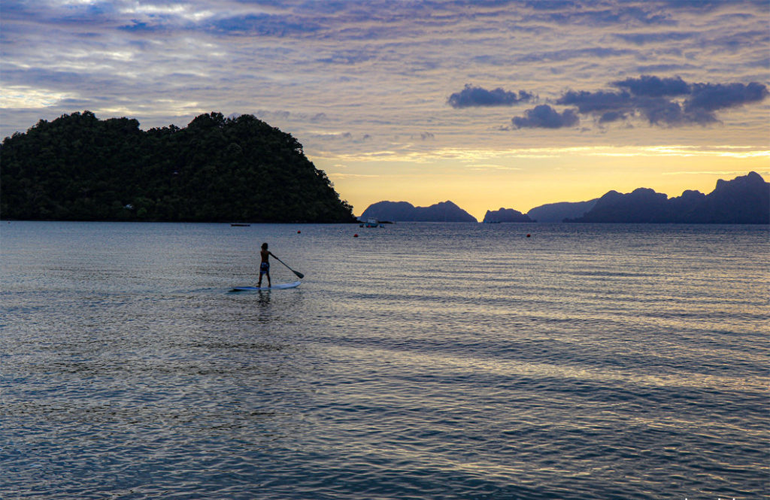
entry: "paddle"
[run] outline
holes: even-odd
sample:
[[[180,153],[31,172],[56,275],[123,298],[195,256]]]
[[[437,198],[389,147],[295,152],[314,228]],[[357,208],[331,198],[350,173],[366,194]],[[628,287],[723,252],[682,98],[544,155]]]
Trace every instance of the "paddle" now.
[[[277,257],[273,254],[271,254],[272,256],[291,271],[298,277],[301,279],[304,278],[304,274],[301,273],[296,271],[291,268]]]

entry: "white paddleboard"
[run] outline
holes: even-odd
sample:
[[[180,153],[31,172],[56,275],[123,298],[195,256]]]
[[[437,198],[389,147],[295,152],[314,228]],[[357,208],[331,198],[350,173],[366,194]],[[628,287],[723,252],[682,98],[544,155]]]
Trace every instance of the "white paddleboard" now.
[[[294,281],[296,282],[279,284],[268,287],[260,287],[250,286],[234,287],[230,292],[255,291],[262,291],[280,289],[287,289],[294,288],[298,287],[301,283],[301,281]]]

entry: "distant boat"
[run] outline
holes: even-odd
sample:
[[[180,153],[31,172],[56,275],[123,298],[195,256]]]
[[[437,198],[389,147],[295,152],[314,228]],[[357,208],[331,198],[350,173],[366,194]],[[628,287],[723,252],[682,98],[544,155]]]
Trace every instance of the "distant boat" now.
[[[244,223],[231,223],[231,227],[250,227],[250,224]]]
[[[371,228],[384,227],[383,223],[381,223],[378,219],[374,218],[368,218],[366,222],[362,222],[359,227]]]

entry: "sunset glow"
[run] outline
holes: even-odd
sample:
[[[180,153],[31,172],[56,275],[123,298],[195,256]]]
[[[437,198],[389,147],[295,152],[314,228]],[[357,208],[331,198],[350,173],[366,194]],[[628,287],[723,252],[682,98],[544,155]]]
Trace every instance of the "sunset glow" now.
[[[545,203],[594,199],[613,189],[624,193],[642,186],[676,197],[688,188],[710,193],[717,182],[755,171],[767,178],[770,173],[770,60],[770,8],[766,1],[643,1],[369,2],[196,0],[180,1],[1,1],[3,50],[0,77],[0,127],[3,137],[26,130],[40,120],[89,109],[101,119],[124,116],[138,119],[144,129],[174,124],[183,127],[201,113],[251,114],[295,136],[316,166],[325,171],[358,215],[370,204],[381,200],[404,201],[423,206],[450,199],[481,220],[487,209],[512,208],[523,212]]]

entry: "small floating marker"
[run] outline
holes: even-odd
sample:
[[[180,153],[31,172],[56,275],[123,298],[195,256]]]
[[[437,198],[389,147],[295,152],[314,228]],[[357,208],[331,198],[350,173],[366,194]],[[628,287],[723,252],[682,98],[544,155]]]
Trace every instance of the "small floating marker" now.
[[[531,237],[531,234],[527,234],[526,236],[527,238]]]
[[[299,230],[298,229],[297,234],[301,234],[301,230]]]
[[[357,238],[359,236],[356,232],[356,234],[354,234],[354,238]]]

